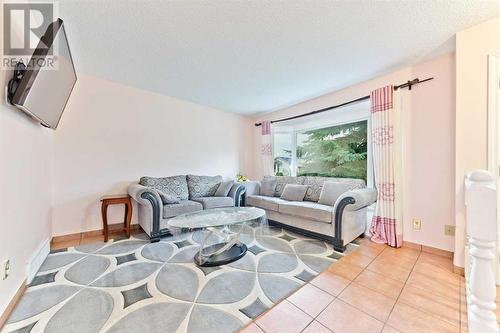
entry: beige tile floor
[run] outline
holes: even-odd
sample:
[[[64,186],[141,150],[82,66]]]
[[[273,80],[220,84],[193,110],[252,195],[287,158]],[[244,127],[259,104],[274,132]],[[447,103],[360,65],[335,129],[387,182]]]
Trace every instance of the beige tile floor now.
[[[467,332],[467,324],[463,277],[453,272],[452,258],[407,247],[396,249],[374,243],[362,238],[360,247],[354,252],[341,259],[300,289],[283,301],[259,317],[240,332],[290,333],[297,332],[317,333],[328,332],[344,333],[355,332]]]

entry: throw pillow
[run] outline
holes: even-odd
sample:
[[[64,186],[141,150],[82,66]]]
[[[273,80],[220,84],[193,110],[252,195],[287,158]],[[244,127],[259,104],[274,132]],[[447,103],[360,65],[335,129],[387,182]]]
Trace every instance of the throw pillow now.
[[[185,175],[177,175],[179,176],[174,176],[158,178],[154,177],[141,177],[139,184],[153,189],[158,190],[178,198],[181,200],[187,200],[189,196],[188,189],[187,180]]]
[[[352,189],[353,184],[346,183],[340,182],[326,181],[323,185],[319,199],[318,203],[331,206],[334,206],[338,198],[344,193]]]
[[[308,186],[306,185],[286,184],[284,188],[283,192],[281,195],[281,199],[287,200],[290,201],[303,201],[305,195],[308,188]]]
[[[189,191],[189,199],[204,197],[213,197],[220,183],[223,181],[222,176],[207,176],[187,175],[187,183]]]
[[[158,193],[161,199],[163,204],[175,204],[180,202],[180,200],[176,197],[172,195],[164,193],[163,191],[157,190]]]
[[[218,197],[227,197],[234,183],[234,181],[230,180],[231,181],[227,181],[220,183],[215,193],[215,196]]]
[[[277,183],[277,181],[275,180],[264,180],[261,182],[260,189],[260,195],[273,197],[274,195]]]

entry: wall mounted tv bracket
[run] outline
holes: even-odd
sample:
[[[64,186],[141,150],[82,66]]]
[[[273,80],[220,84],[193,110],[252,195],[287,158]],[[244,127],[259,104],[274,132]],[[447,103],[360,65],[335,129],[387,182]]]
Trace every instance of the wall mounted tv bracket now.
[[[18,87],[20,82],[24,75],[26,71],[26,66],[22,61],[18,61],[16,65],[13,73],[13,77],[9,80],[8,85],[7,92],[7,96],[9,103],[13,105],[12,100],[13,97]]]

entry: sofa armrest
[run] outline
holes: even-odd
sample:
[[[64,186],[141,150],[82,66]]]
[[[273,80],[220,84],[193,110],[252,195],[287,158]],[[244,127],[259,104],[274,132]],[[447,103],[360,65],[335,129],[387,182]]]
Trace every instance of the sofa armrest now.
[[[239,207],[243,205],[242,204],[243,197],[246,191],[245,187],[240,183],[235,182],[231,188],[227,196],[233,198],[234,203],[235,207]]]
[[[131,184],[128,188],[128,194],[139,204],[149,211],[147,216],[148,221],[138,221],[143,225],[147,225],[152,227],[148,232],[152,240],[159,240],[160,230],[160,220],[162,217],[162,212],[163,204],[158,192],[148,187],[137,184]]]
[[[339,197],[335,203],[333,212],[334,216],[334,239],[333,244],[335,250],[343,252],[345,248],[344,240],[342,235],[344,211],[351,213],[358,214],[356,212],[375,203],[377,199],[377,190],[365,188],[361,189],[351,190],[344,193]]]
[[[240,183],[245,187],[246,191],[246,195],[259,195],[260,193],[260,182],[258,181],[247,181]]]
[[[350,211],[355,211],[371,205],[376,202],[377,198],[377,190],[370,188],[365,188],[361,189],[357,189],[348,191],[342,194],[337,200],[334,207],[334,211],[338,210],[336,209],[342,201],[349,201],[349,202],[344,209]]]
[[[145,199],[144,193],[148,193],[160,203],[162,202],[158,192],[148,187],[138,184],[131,184],[128,188],[128,194],[136,201],[140,204],[150,204],[149,200]]]

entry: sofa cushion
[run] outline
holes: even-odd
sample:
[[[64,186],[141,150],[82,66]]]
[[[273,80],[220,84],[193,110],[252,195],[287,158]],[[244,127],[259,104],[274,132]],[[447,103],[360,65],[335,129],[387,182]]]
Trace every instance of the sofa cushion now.
[[[187,200],[183,200],[176,204],[172,204],[164,205],[163,208],[163,218],[168,218],[187,213],[199,211],[204,209],[201,203],[193,201]]]
[[[180,201],[180,199],[175,196],[168,194],[164,193],[163,191],[157,190],[156,190],[158,193],[161,199],[163,204],[172,204],[179,203]]]
[[[280,197],[283,191],[286,184],[299,184],[299,185],[303,184],[304,178],[304,177],[281,176],[280,176],[265,176],[263,180],[265,181],[268,180],[276,180],[276,186],[274,196],[276,197]]]
[[[277,183],[276,179],[265,179],[261,182],[260,187],[260,195],[273,197],[274,195]]]
[[[161,191],[166,194],[174,196],[181,200],[188,200],[188,189],[186,177],[185,175],[177,175],[179,176],[164,177],[160,178],[152,177],[141,177],[139,183],[141,185],[155,189]]]
[[[304,198],[304,201],[318,202],[322,190],[323,184],[327,181],[331,181],[343,183],[348,183],[352,185],[351,189],[364,188],[365,184],[364,180],[359,179],[347,178],[324,177],[312,176],[305,176],[302,184],[310,186],[309,187]]]
[[[318,203],[331,206],[334,206],[338,198],[344,193],[352,189],[352,184],[348,183],[335,182],[331,181],[326,181],[323,185],[322,189]]]
[[[270,210],[278,212],[278,204],[286,202],[285,200],[278,198],[274,197],[270,197],[258,195],[250,195],[246,197],[246,205],[249,206],[258,207],[266,210]]]
[[[279,207],[278,211],[281,213],[305,218],[326,223],[332,223],[333,211],[333,207],[317,203],[304,201],[302,202],[295,202],[283,201],[285,202],[279,203]]]
[[[187,175],[187,184],[189,192],[189,198],[209,197],[214,196],[216,192],[219,185],[223,180],[221,176],[207,176]]]
[[[281,199],[292,201],[303,201],[306,192],[308,187],[307,185],[290,184],[286,184],[282,194]]]
[[[231,197],[219,197],[213,196],[215,197],[207,197],[195,198],[192,200],[201,203],[204,209],[218,208],[225,207],[230,207],[234,206],[234,199]]]
[[[227,197],[231,189],[235,182],[232,180],[228,181],[227,181],[220,183],[214,195],[214,196],[219,197]]]

